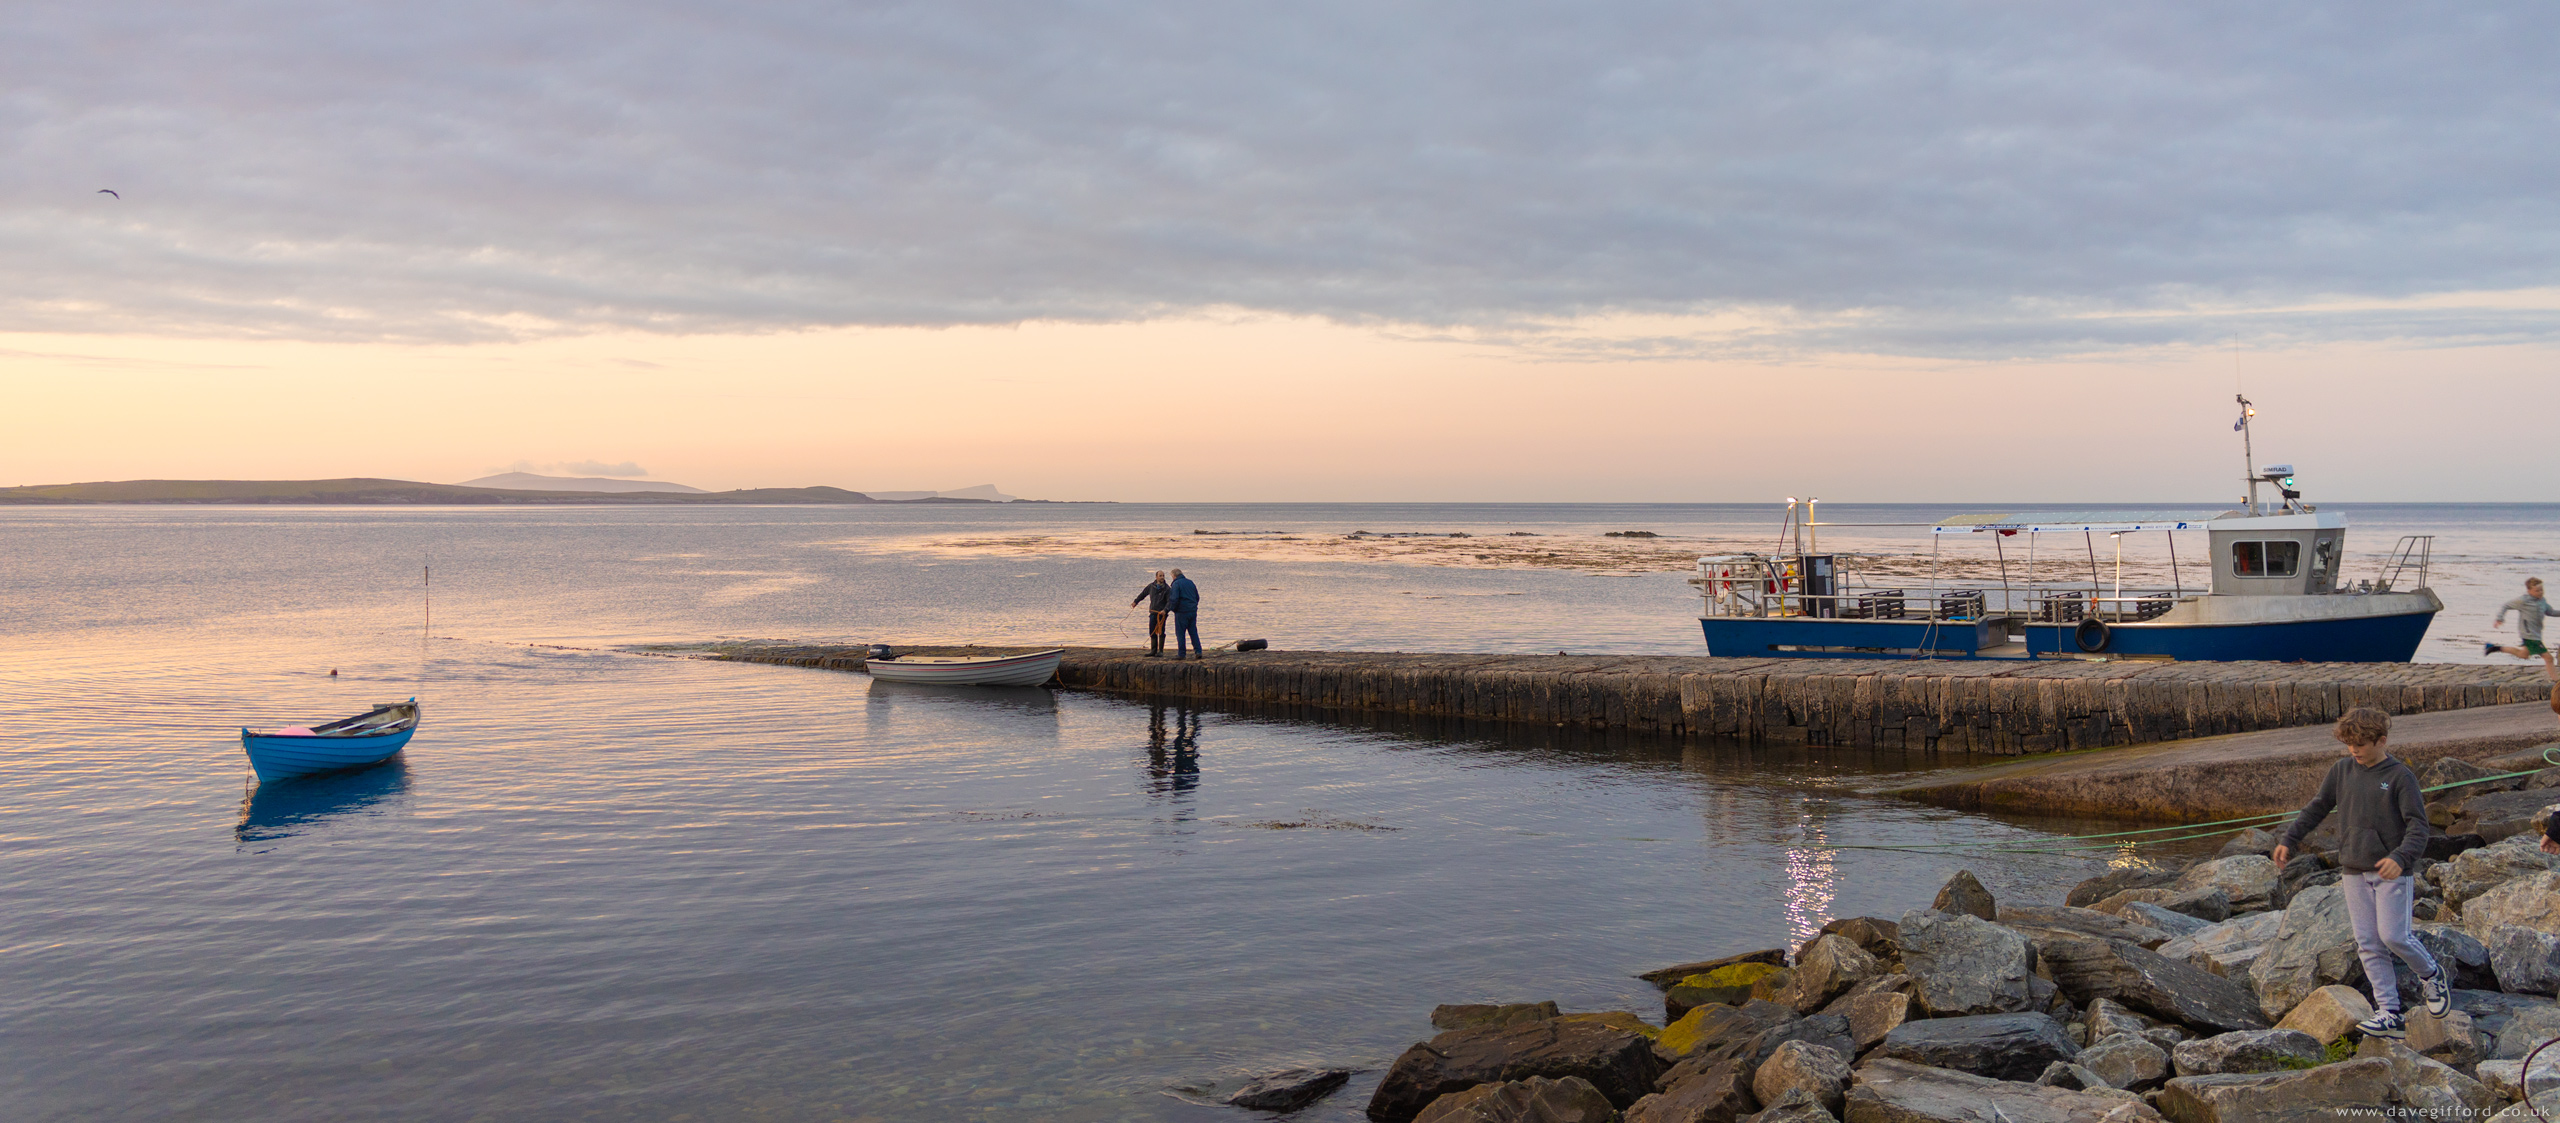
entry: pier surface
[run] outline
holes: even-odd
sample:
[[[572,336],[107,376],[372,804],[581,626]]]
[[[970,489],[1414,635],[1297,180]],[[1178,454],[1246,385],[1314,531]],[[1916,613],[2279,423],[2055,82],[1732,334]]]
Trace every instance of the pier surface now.
[[[2538,667],[2441,664],[2302,664],[2133,661],[1937,661],[1279,651],[1215,652],[1200,660],[1156,659],[1128,649],[1070,647],[1058,673],[1062,686],[1099,691],[1738,739],[1764,742],[2014,756],[2165,742],[2333,723],[2346,709],[2367,704],[2398,716],[2547,702],[2552,688]],[[712,658],[844,670],[863,669],[861,647],[732,644],[689,649]],[[911,647],[913,654],[1011,654],[1049,647]],[[2560,730],[2546,710],[2544,728]]]

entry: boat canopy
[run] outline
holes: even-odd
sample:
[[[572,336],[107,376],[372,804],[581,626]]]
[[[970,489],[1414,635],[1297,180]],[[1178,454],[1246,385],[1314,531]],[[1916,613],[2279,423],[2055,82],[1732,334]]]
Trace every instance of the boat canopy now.
[[[1940,521],[1932,527],[1932,534],[1977,533],[1987,531],[2016,532],[2121,532],[2187,530],[2201,529],[2217,519],[2229,517],[2235,512],[2157,511],[2064,511],[2056,512],[2013,512],[1958,515]]]

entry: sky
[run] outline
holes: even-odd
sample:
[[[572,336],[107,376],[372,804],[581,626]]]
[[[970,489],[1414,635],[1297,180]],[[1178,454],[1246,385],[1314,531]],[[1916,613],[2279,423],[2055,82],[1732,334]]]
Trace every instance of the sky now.
[[[14,4],[0,67],[0,485],[136,478],[468,478],[511,469],[653,477],[704,487],[999,488],[1051,499],[1759,501],[1812,490],[1836,500],[2217,500],[2238,489],[2233,393],[2259,403],[2261,448],[2296,462],[2316,499],[2555,499],[2536,419],[2560,417],[2560,70],[2546,63],[2560,13],[2544,6],[1843,4],[1077,3],[49,3]]]

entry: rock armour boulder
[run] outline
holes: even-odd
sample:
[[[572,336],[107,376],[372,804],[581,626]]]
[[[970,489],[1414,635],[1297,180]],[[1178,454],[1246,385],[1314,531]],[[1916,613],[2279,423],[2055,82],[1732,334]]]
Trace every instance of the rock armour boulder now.
[[[2203,862],[2185,871],[2170,887],[2184,891],[2219,889],[2227,896],[2231,913],[2258,912],[2281,906],[2284,902],[2279,867],[2264,853],[2250,853]]]
[[[1728,1059],[1689,1074],[1660,1093],[1648,1095],[1635,1102],[1626,1112],[1625,1123],[1732,1123],[1758,1109],[1750,1088],[1748,1071],[1740,1061]]]
[[[1752,1090],[1759,1103],[1770,1104],[1781,1102],[1791,1093],[1801,1093],[1811,1098],[1829,1112],[1836,1114],[1843,1109],[1843,1096],[1851,1075],[1848,1058],[1829,1048],[1802,1041],[1789,1041],[1782,1044],[1759,1067],[1752,1078]]]
[[[2502,925],[2492,930],[2484,941],[2495,976],[2504,990],[2513,993],[2548,995],[2560,994],[2560,937],[2535,929],[2517,925]]]
[[[2003,1080],[2033,1081],[2052,1060],[2072,1060],[2080,1054],[2058,1022],[2042,1013],[2010,1013],[1942,1018],[1907,1022],[1893,1031],[1872,1051],[1872,1057],[1890,1058]]]
[[[1574,1076],[1557,1079],[1534,1077],[1524,1080],[1481,1085],[1440,1097],[1415,1117],[1415,1123],[1616,1123],[1618,1110],[1593,1084]]]
[[[2057,986],[2074,1001],[2085,1005],[2103,997],[2166,1020],[2221,1031],[2268,1028],[2271,1020],[2262,1014],[2257,999],[2233,981],[2127,943],[2099,939],[2054,937],[2038,942],[2043,964]]]
[[[2110,897],[2127,890],[2162,887],[2177,879],[2180,871],[2171,868],[2143,866],[2117,869],[2081,882],[2066,895],[2065,904],[2078,907],[2091,907]]]
[[[2097,1040],[2081,1051],[2076,1060],[2078,1065],[2094,1073],[2110,1086],[2137,1092],[2150,1090],[2171,1075],[2170,1055],[2157,1043],[2135,1033],[2119,1032]]]
[[[2306,1032],[2282,1029],[2235,1031],[2179,1044],[2170,1055],[2178,1076],[2268,1072],[2317,1066],[2324,1058],[2324,1044]]]
[[[1802,1013],[1812,1013],[1822,1008],[1857,984],[1885,973],[1880,962],[1853,940],[1839,935],[1823,935],[1813,941],[1794,969],[1792,980],[1775,1000]]]
[[[2362,969],[2358,959],[2342,889],[2332,884],[2304,891],[2287,906],[2279,932],[2249,966],[2248,979],[2268,1020],[2278,1020],[2321,986],[2361,979]]]
[[[2446,865],[2444,873],[2436,875],[2446,902],[2464,908],[2472,898],[2517,877],[2554,871],[2557,858],[2540,853],[2535,839],[2519,835],[2488,846],[2455,855]]]
[[[2355,988],[2342,985],[2328,985],[2319,988],[2287,1014],[2276,1028],[2305,1033],[2323,1046],[2343,1038],[2360,1022],[2374,1013],[2370,1004]]]
[[[1443,1004],[1435,1007],[1430,1014],[1430,1024],[1437,1030],[1446,1031],[1488,1025],[1514,1024],[1551,1019],[1560,1016],[1561,1012],[1555,1001],[1550,1000],[1533,1003],[1494,1004]]]
[[[2190,934],[2177,937],[2155,949],[2164,956],[2186,962],[2215,974],[2237,980],[2246,978],[2250,966],[2276,937],[2286,914],[2271,912],[2248,915],[2208,925]]]
[[[1393,1063],[1367,1107],[1368,1118],[1379,1123],[1406,1123],[1443,1095],[1479,1085],[1543,1076],[1554,1080],[1573,1075],[1587,1081],[1617,1105],[1628,1105],[1651,1090],[1658,1068],[1651,1043],[1643,1036],[1596,1024],[1548,1020],[1508,1026],[1492,1026],[1451,1031],[1410,1047]]]
[[[1770,948],[1752,951],[1710,960],[1685,963],[1642,973],[1638,977],[1665,991],[1689,975],[1708,973],[1720,968],[1741,963],[1758,962],[1775,967],[1784,965],[1786,954],[1784,948]]]
[[[2460,904],[2465,929],[2486,943],[2490,932],[2499,927],[2511,925],[2529,928],[2553,935],[2560,935],[2560,872],[2545,871],[2521,874],[2487,889]]]
[[[2123,915],[2066,906],[2010,906],[2001,908],[1998,922],[2016,929],[2048,929],[2101,938],[2122,940],[2148,948],[2155,948],[2174,937],[2172,932],[2140,923]],[[2180,917],[2201,927],[2202,922]]]
[[[2024,1011],[2035,1006],[2027,941],[2019,933],[1976,916],[1917,909],[1901,919],[1904,969],[1916,979],[1916,992],[1924,1009],[1933,1017],[1957,1016]]]
[[[1997,906],[1994,897],[1970,871],[1960,870],[1944,885],[1934,900],[1931,909],[1942,913],[1968,915],[1987,921],[1997,920]]]
[[[2013,1123],[2152,1123],[2162,1117],[2139,1101],[2100,1092],[2086,1092],[1992,1079],[1880,1057],[1859,1065],[1846,1099],[1845,1123],[1989,1123],[1995,1119]]]

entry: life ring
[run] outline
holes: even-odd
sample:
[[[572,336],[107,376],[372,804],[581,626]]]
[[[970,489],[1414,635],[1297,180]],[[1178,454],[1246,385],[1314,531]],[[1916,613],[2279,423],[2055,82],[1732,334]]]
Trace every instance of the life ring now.
[[[2074,628],[2074,641],[2079,650],[2086,653],[2104,652],[2111,639],[2111,629],[2104,621],[2093,617],[2083,617]]]

